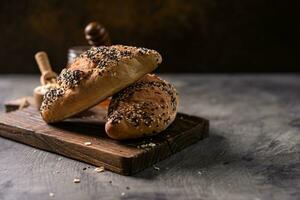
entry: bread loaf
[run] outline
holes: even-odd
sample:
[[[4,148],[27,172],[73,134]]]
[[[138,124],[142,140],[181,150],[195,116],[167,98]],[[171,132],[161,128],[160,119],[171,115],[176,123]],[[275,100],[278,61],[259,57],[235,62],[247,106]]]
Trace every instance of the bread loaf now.
[[[178,95],[174,87],[170,84],[154,75],[147,74],[142,79],[119,92],[112,97],[108,111],[108,120],[105,126],[105,129],[108,136],[114,139],[121,140],[155,135],[166,129],[174,120],[176,116],[178,105]]]
[[[87,51],[77,58],[76,58],[74,62],[61,72],[58,78],[58,86],[49,90],[44,96],[42,104],[40,109],[42,118],[48,123],[56,122],[76,114],[93,106],[110,96],[114,94],[133,83],[146,74],[154,70],[162,61],[160,54],[156,51],[144,48],[140,48],[120,45],[116,45],[112,46],[108,46],[94,47]]]

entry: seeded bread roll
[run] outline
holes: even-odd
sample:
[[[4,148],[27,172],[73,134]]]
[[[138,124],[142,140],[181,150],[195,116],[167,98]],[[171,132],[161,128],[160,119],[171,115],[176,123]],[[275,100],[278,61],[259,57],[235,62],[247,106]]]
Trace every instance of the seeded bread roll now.
[[[71,65],[62,71],[58,78],[58,87],[49,90],[44,96],[43,102],[40,109],[42,117],[47,123],[57,122],[87,109],[97,104],[108,97],[116,93],[139,79],[146,74],[152,71],[161,63],[162,59],[158,52],[144,48],[131,47],[129,46],[115,45],[113,46],[109,46],[93,47],[77,58],[75,60]]]
[[[126,88],[113,96],[108,109],[108,120],[105,126],[105,129],[108,136],[114,139],[121,140],[141,137],[155,135],[166,129],[174,120],[176,116],[178,104],[178,95],[174,87],[170,84],[154,75],[147,74],[142,79]]]

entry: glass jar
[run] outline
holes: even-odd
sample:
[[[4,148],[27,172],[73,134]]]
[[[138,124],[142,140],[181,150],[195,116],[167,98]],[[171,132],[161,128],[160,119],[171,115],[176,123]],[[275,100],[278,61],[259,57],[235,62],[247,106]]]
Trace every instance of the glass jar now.
[[[91,48],[91,46],[73,46],[75,47],[70,47],[68,50],[68,56],[67,61],[68,59],[68,64],[71,64],[74,60],[77,57],[85,51]]]

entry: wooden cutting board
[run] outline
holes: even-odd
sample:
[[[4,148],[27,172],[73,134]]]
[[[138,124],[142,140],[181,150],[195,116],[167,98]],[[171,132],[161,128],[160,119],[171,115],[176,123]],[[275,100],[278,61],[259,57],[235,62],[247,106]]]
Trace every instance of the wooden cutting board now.
[[[0,136],[7,138],[38,148],[59,154],[97,166],[103,166],[107,169],[120,174],[126,175],[130,175],[140,171],[200,140],[208,136],[209,128],[209,121],[202,118],[179,113],[170,127],[158,136],[148,138],[124,141],[121,142],[108,138],[104,130],[106,111],[101,106],[97,106],[68,120],[52,125],[48,125],[42,120],[36,107],[32,105],[25,108],[4,114],[0,116]],[[12,101],[5,106],[14,104],[17,106],[19,101]],[[92,144],[87,146],[85,142],[89,142]]]

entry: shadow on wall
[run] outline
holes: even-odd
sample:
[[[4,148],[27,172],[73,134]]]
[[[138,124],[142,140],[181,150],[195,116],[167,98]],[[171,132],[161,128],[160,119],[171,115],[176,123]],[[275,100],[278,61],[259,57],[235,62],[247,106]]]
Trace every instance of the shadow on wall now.
[[[256,72],[279,71],[300,71],[297,67],[300,63],[297,53],[299,52],[299,13],[294,6],[287,2],[278,3],[265,0],[238,1],[194,0],[185,1],[173,0],[149,0],[141,2],[137,0],[123,2],[114,0],[100,1],[93,0],[85,1],[76,0],[70,1],[61,1],[57,0],[49,1],[20,1],[12,0],[3,2],[0,8],[0,42],[2,46],[0,50],[0,73],[29,73],[38,72],[33,56],[36,51],[43,50],[47,51],[55,70],[58,71],[65,66],[67,55],[67,50],[70,46],[87,44],[84,38],[83,29],[87,23],[95,20],[104,24],[110,32],[113,43],[117,43],[141,46],[157,49],[164,57],[163,63],[158,72]]]

